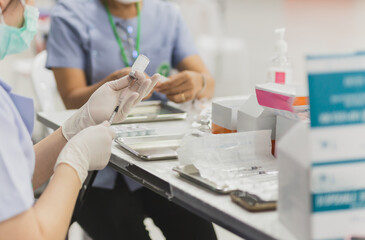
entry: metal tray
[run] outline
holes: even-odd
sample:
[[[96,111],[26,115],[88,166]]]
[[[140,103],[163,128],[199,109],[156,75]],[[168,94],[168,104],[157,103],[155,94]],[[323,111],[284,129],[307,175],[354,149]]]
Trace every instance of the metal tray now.
[[[115,139],[116,142],[125,149],[138,157],[143,160],[149,161],[156,160],[169,160],[177,158],[177,154],[176,149],[180,146],[183,135],[155,135],[153,136],[127,137],[125,138],[120,137]]]
[[[193,165],[182,165],[184,166],[179,166],[172,169],[177,172],[178,172],[181,177],[186,179],[194,183],[219,194],[228,194],[231,192],[236,190],[237,189],[232,189],[225,185],[220,186],[204,178],[202,178],[200,174],[198,169]]]
[[[122,123],[128,123],[151,122],[158,121],[175,120],[179,120],[186,119],[187,113],[180,109],[176,108],[172,106],[168,103],[160,101],[146,101],[140,103],[132,109],[130,113],[127,118]]]

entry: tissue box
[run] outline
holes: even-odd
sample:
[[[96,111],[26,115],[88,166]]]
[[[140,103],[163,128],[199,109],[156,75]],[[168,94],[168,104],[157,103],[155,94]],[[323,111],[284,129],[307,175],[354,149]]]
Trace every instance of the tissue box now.
[[[212,106],[212,134],[228,133],[232,133],[237,132],[237,113],[239,108],[245,103],[249,96],[238,96],[234,97],[219,98],[213,101]]]
[[[275,140],[275,132],[276,116],[275,114],[259,105],[257,99],[255,95],[251,95],[238,111],[237,127],[237,131],[240,132],[252,131],[261,130],[272,130],[271,140]]]
[[[260,106],[255,95],[251,95],[245,103],[241,107],[238,111],[237,122],[237,131],[242,132],[262,130],[271,130],[272,150],[272,154],[276,153],[275,152],[275,143],[276,115],[271,111]]]

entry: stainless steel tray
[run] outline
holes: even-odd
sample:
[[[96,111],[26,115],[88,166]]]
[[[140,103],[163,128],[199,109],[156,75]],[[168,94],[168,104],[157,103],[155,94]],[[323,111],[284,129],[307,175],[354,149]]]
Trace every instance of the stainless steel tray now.
[[[136,107],[134,107],[131,111],[127,118],[122,123],[130,123],[149,122],[160,121],[173,120],[177,120],[186,119],[187,113],[180,109],[174,107],[167,103],[160,101],[147,101],[139,103]]]
[[[194,183],[219,194],[228,194],[237,189],[232,189],[225,185],[220,186],[204,178],[202,178],[200,174],[198,169],[193,165],[182,165],[184,166],[179,166],[172,169],[177,172],[178,172],[181,177],[186,179]]]
[[[177,157],[176,149],[180,146],[183,135],[156,135],[152,136],[128,137],[124,138],[120,137],[115,139],[116,142],[125,149],[143,160],[149,161],[156,160],[167,160],[176,159]]]

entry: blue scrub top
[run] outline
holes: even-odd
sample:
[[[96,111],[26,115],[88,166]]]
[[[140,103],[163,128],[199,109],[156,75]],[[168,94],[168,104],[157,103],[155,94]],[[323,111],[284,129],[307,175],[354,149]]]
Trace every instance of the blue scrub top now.
[[[0,80],[0,222],[15,216],[29,209],[34,204],[34,197],[33,193],[32,180],[35,164],[35,157],[33,145],[31,138],[31,134],[33,129],[34,117],[34,112],[33,101],[28,98],[22,97],[12,93],[10,87]]]
[[[51,27],[47,44],[48,56],[46,66],[50,68],[76,68],[81,69],[85,72],[88,85],[99,82],[115,71],[125,67],[122,57],[105,9],[99,0],[64,0],[59,2],[52,12]],[[146,70],[147,74],[151,76],[160,69],[175,68],[186,57],[197,54],[193,39],[177,8],[170,3],[159,0],[143,0],[141,15],[141,34],[140,53],[145,55],[151,60]],[[113,18],[125,46],[128,49],[127,33],[122,29],[132,29],[130,35],[135,41],[137,33],[137,17],[130,19]],[[99,172],[93,186],[108,188],[114,188],[116,173],[109,167]],[[137,185],[126,180],[131,190],[137,189]],[[155,93],[153,99],[162,97]]]
[[[59,2],[52,12],[51,28],[47,44],[48,57],[46,65],[49,68],[77,68],[82,69],[86,73],[87,83],[92,84],[99,82],[115,71],[125,67],[120,52],[119,47],[116,40],[105,9],[99,0],[64,0]],[[151,76],[158,71],[160,67],[167,65],[174,68],[185,58],[197,53],[192,37],[177,8],[170,3],[159,0],[144,0],[141,12],[141,34],[140,53],[145,55],[151,60],[149,65],[146,70],[146,73]],[[126,49],[129,45],[126,39],[127,33],[121,29],[132,29],[131,35],[135,42],[137,31],[137,17],[127,20],[115,17],[113,17]]]

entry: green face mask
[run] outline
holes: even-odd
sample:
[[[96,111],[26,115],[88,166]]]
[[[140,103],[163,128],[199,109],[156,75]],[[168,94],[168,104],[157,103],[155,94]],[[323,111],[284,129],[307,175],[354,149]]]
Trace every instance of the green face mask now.
[[[0,10],[0,61],[6,56],[12,54],[19,53],[29,48],[30,44],[34,37],[36,33],[37,29],[37,25],[39,14],[39,12],[37,8],[25,4],[24,0],[20,0],[25,9],[24,12],[24,22],[23,27],[19,28],[14,27],[6,25],[6,24]]]

